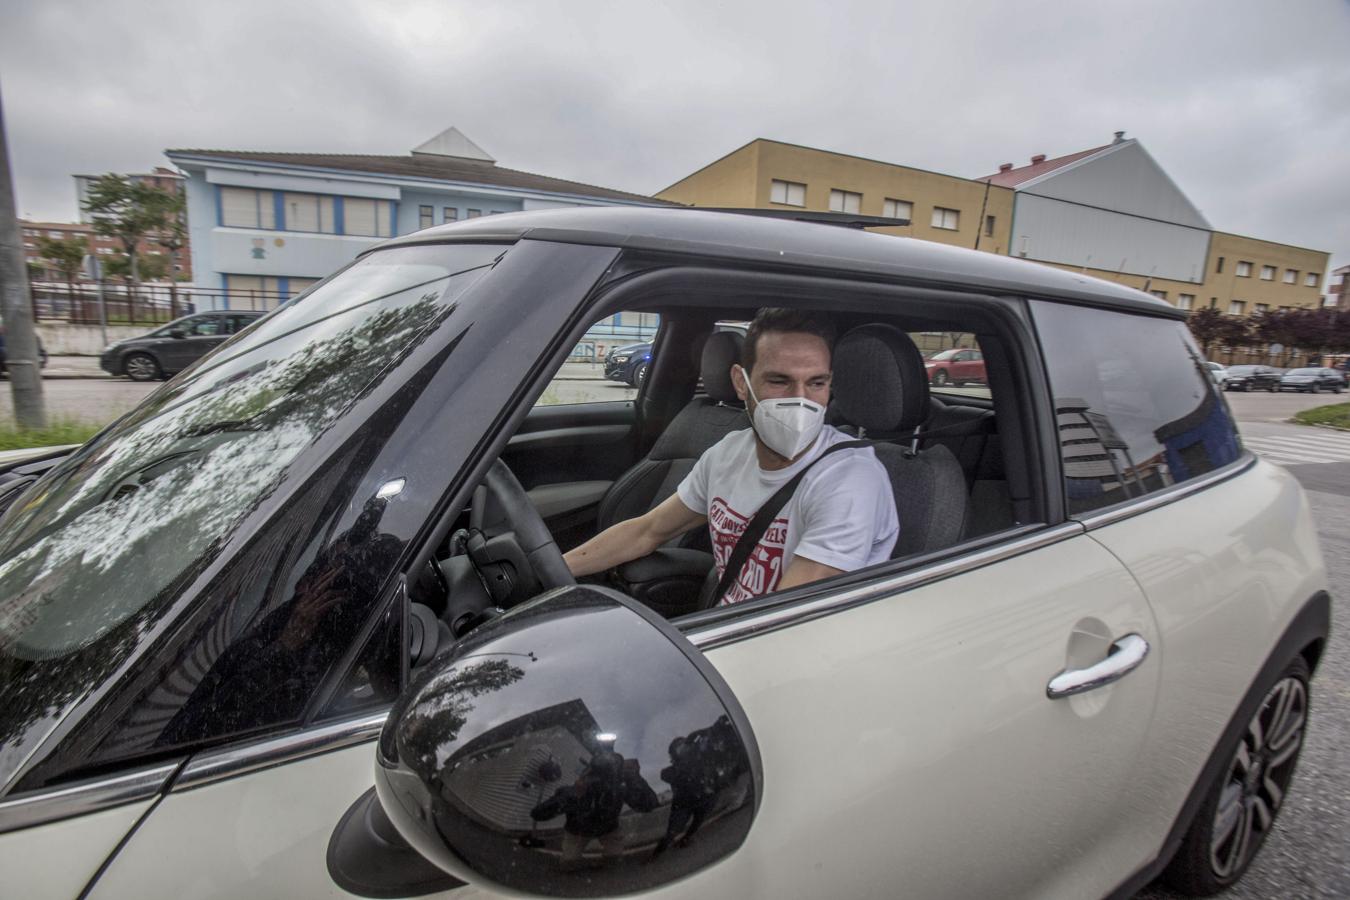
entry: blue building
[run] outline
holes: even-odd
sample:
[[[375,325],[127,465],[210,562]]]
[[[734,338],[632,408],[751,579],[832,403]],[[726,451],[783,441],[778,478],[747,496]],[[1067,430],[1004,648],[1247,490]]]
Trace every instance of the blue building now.
[[[187,176],[186,194],[197,308],[273,308],[352,260],[360,251],[386,238],[461,219],[515,211],[591,205],[670,205],[654,198],[505,168],[453,127],[402,156],[174,149],[165,153]]]

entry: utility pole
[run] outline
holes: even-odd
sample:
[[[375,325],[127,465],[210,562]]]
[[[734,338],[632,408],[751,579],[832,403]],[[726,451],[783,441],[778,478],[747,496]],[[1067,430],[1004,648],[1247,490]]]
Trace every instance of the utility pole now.
[[[0,102],[0,314],[4,318],[6,367],[11,386],[15,419],[20,428],[43,428],[46,423],[45,408],[32,304],[20,229],[18,224],[2,102]]]

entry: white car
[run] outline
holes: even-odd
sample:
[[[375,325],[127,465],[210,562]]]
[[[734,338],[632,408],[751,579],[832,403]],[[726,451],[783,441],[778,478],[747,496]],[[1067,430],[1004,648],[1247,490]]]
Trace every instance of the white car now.
[[[0,470],[0,895],[23,898],[542,896],[1040,898],[1127,897],[1161,873],[1189,893],[1214,892],[1241,877],[1288,794],[1308,718],[1309,683],[1329,634],[1327,580],[1306,498],[1292,476],[1246,452],[1177,310],[1138,291],[1015,259],[838,227],[698,210],[606,208],[529,212],[466,221],[387,242],[222,345],[79,450]],[[870,439],[892,479],[902,529],[891,561],[733,605],[706,609],[712,558],[700,533],[584,585],[573,582],[558,551],[665,498],[706,447],[749,422],[729,383],[739,337],[713,326],[783,303],[827,313],[838,327],[831,420]],[[637,397],[559,405],[549,380],[590,325],[619,311],[660,314],[652,367]],[[982,388],[932,399],[916,340],[936,331],[983,354]]]
[[[1215,383],[1221,387],[1224,385],[1228,377],[1228,371],[1226,367],[1221,364],[1210,361],[1206,361],[1202,364],[1208,369],[1211,376]]]

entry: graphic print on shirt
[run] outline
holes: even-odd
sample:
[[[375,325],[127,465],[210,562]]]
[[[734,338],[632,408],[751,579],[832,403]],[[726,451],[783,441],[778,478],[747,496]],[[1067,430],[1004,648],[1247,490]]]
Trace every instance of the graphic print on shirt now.
[[[720,602],[724,606],[771,592],[776,589],[782,575],[784,552],[788,526],[788,518],[780,515],[771,523],[743,566],[738,579],[730,586]],[[714,497],[709,509],[708,522],[715,564],[719,580],[723,575],[738,540],[749,524],[749,518],[732,509],[722,497]]]

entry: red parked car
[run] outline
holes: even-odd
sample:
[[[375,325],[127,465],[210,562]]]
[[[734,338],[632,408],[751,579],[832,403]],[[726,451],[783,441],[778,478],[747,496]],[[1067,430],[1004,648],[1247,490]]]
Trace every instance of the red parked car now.
[[[925,366],[930,384],[937,386],[953,385],[959,386],[965,383],[987,384],[985,365],[981,351],[967,348],[956,348],[940,352],[925,360]]]

